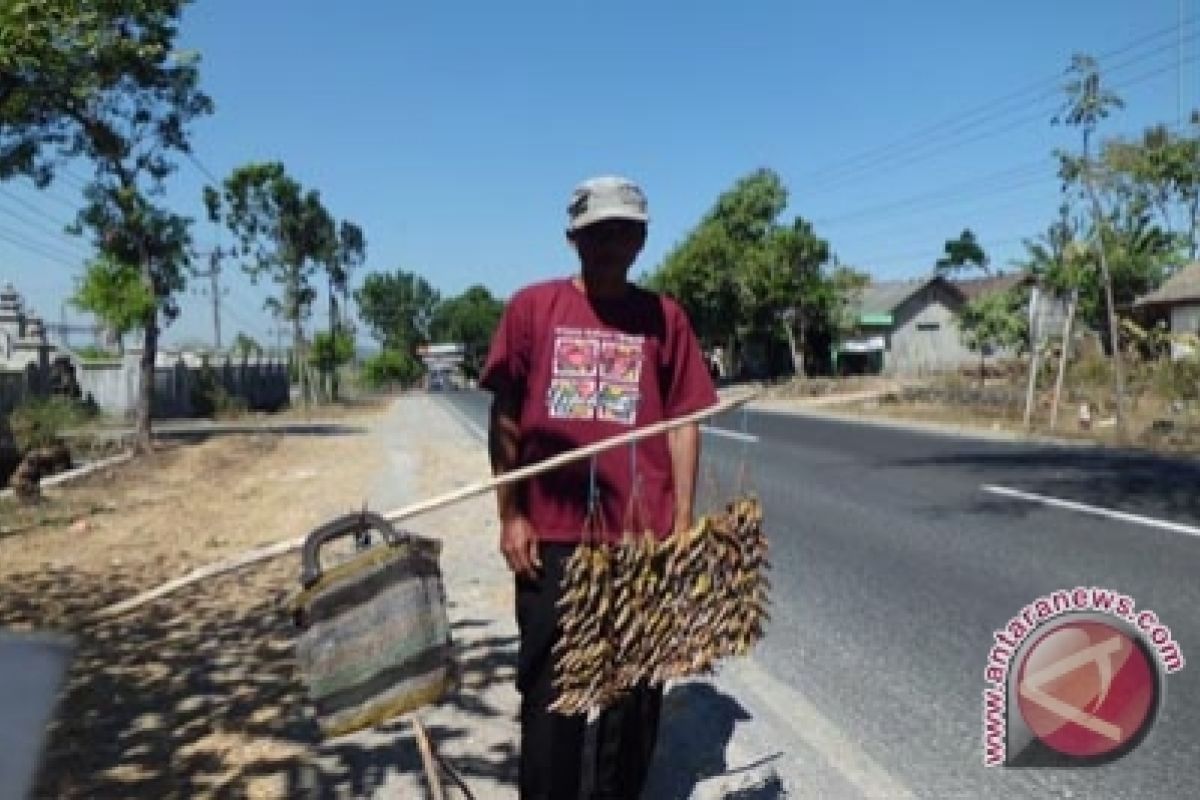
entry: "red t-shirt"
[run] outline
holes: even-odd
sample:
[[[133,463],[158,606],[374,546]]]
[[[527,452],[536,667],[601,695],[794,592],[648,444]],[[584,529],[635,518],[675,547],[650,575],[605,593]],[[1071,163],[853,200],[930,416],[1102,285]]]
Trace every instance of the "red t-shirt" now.
[[[592,300],[569,278],[529,286],[511,297],[494,338],[479,384],[495,392],[511,389],[521,395],[520,462],[522,466],[643,426],[703,409],[718,401],[711,377],[685,312],[672,300],[631,285],[625,297],[615,300]],[[595,485],[600,516],[599,533],[612,541],[628,528],[643,531],[648,527],[661,537],[671,534],[674,520],[674,490],[666,434],[604,452],[595,459]],[[542,541],[579,542],[584,531],[593,463],[586,459],[523,482],[518,491],[518,502]],[[639,486],[640,503],[632,501],[635,476]]]

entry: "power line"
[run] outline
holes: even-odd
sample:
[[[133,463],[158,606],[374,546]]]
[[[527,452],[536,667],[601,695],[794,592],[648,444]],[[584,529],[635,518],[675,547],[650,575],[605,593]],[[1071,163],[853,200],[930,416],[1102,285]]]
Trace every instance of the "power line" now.
[[[814,226],[828,226],[898,208],[909,208],[929,205],[936,206],[963,196],[977,196],[983,192],[1007,191],[1043,182],[1051,162],[1041,160],[1001,171],[963,180],[931,191],[909,196],[844,213],[813,220]],[[1004,181],[1006,177],[1016,182]]]
[[[8,242],[29,252],[39,255],[48,260],[73,270],[80,265],[70,263],[72,256],[52,252],[48,249],[43,249],[43,246],[25,239],[18,234],[14,235],[10,233],[11,229],[0,226],[0,239]]]
[[[20,222],[38,232],[56,239],[55,246],[64,245],[81,248],[84,246],[76,239],[71,238],[63,231],[57,231],[19,212],[0,206],[0,214],[4,214]]]
[[[219,185],[221,182],[191,151],[184,151],[185,157],[204,175],[215,184]]]
[[[0,195],[7,197],[21,206],[55,224],[66,226],[66,224],[60,220],[34,204],[23,198],[18,194],[0,186]],[[71,210],[75,210],[73,206]]]
[[[889,159],[897,150],[902,151],[926,145],[930,136],[949,126],[951,131],[959,131],[971,128],[1029,106],[1031,102],[1040,102],[1061,92],[1062,73],[1040,80],[988,102],[921,128],[911,133],[880,146],[876,146],[808,173],[804,178],[811,181],[847,171],[856,171],[866,164],[862,162],[877,163],[880,158]],[[1169,36],[1179,36],[1179,25],[1170,25],[1112,51],[1100,55],[1097,60],[1106,60],[1140,48],[1144,44]],[[1168,45],[1108,68],[1110,73],[1121,69],[1170,49]],[[1190,27],[1197,23],[1198,17],[1190,17],[1182,23],[1182,27]],[[1035,101],[1027,100],[1032,95],[1039,95]],[[1006,110],[997,111],[998,106]]]
[[[882,162],[878,164],[867,164],[838,178],[837,182],[854,180],[867,174],[879,174],[893,171],[940,156],[969,144],[998,136],[1036,121],[1045,121],[1051,112],[1046,108],[1019,118],[1010,123],[955,142],[939,143],[931,143],[925,152],[918,152],[905,159]],[[1173,63],[1143,73],[1120,84],[1114,88],[1125,89],[1145,82],[1175,69],[1177,65]],[[1184,60],[1185,65],[1197,62],[1197,56]],[[821,184],[808,187],[812,189],[821,188]],[[833,184],[832,180],[826,185]]]
[[[932,255],[936,257],[938,252],[928,248],[923,250],[902,254],[890,254],[883,259],[875,258],[863,258],[853,259],[849,263],[861,263],[864,268],[868,268],[889,265],[895,265],[903,261],[909,261],[928,258]],[[993,249],[1023,242],[1031,237],[1027,235],[1001,239],[995,239],[979,242],[980,246],[986,250]]]

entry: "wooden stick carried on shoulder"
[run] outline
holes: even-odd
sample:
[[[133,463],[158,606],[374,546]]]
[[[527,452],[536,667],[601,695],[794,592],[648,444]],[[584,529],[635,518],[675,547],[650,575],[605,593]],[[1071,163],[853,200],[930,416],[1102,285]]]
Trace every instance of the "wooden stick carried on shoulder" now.
[[[501,486],[525,480],[534,476],[624,445],[648,438],[737,409],[756,397],[758,392],[747,392],[721,401],[714,405],[691,414],[633,430],[553,457],[540,462],[385,513],[384,517],[392,523],[418,516],[490,492]],[[121,615],[138,607],[202,580],[238,570],[301,548],[308,536],[300,536],[246,552],[227,560],[207,565],[125,600],[101,609],[94,616],[100,619]]]

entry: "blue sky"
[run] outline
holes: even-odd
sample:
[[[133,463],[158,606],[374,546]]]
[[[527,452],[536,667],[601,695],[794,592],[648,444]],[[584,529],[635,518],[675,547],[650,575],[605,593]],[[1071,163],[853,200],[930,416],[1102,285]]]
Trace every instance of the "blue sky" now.
[[[574,261],[562,238],[566,199],[573,184],[592,174],[623,173],[643,183],[651,202],[652,234],[637,271],[654,267],[734,179],[762,165],[778,171],[791,191],[789,212],[811,219],[841,259],[885,279],[926,273],[947,238],[972,227],[1000,265],[1020,253],[1020,238],[1043,230],[1058,202],[1051,151],[1078,138],[1048,122],[1062,99],[1055,86],[1073,51],[1099,54],[1106,78],[1128,103],[1102,133],[1132,133],[1153,122],[1177,120],[1177,0],[1086,0],[898,3],[880,0],[719,2],[495,2],[362,0],[337,4],[312,0],[200,0],[184,16],[180,45],[202,53],[202,81],[218,111],[195,126],[196,165],[183,160],[166,197],[172,206],[196,217],[195,240],[201,250],[230,240],[203,218],[200,187],[247,161],[280,159],[305,186],[318,189],[334,216],[362,224],[368,238],[368,271],[415,269],[448,294],[479,281],[503,297],[524,283],[572,271]],[[0,279],[13,281],[40,313],[57,321],[85,249],[55,231],[80,201],[81,164],[44,193],[18,181],[0,186]],[[225,342],[239,329],[272,341],[271,320],[261,305],[269,290],[229,270],[222,307]],[[1184,0],[1184,106],[1200,107],[1200,0]],[[211,307],[206,297],[188,294],[181,317],[167,332],[167,342],[211,340]],[[311,324],[324,325],[322,298]]]

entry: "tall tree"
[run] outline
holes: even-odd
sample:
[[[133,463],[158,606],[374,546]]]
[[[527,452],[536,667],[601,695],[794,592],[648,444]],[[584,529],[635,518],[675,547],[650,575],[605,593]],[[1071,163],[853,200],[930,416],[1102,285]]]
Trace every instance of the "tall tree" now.
[[[93,171],[84,191],[85,205],[77,220],[105,261],[136,268],[143,288],[157,302],[144,310],[138,326],[143,332],[136,425],[136,447],[144,451],[151,447],[151,413],[160,323],[170,322],[179,312],[173,296],[184,286],[188,257],[190,221],[158,205],[165,179],[174,171],[173,155],[190,152],[189,124],[212,111],[212,102],[198,87],[197,58],[175,50],[178,20],[188,0],[127,0],[123,2],[86,3],[75,0],[0,3],[0,180],[26,175],[42,188],[50,184],[65,162],[84,160]]]
[[[990,263],[986,253],[971,230],[966,228],[956,239],[947,240],[944,245],[945,255],[936,262],[935,269],[939,274],[950,275],[974,269],[980,270],[986,275],[991,275]]]
[[[331,263],[337,246],[335,224],[316,191],[304,189],[279,162],[247,164],[234,170],[219,189],[207,186],[203,192],[211,220],[224,223],[237,238],[237,255],[250,259],[242,266],[255,282],[266,275],[279,287],[279,295],[268,300],[269,308],[292,325],[293,344],[301,385],[301,396],[308,402],[313,386],[307,368],[309,362],[304,327],[316,295],[313,279],[320,268]]]
[[[1063,124],[1079,129],[1082,137],[1080,155],[1077,159],[1060,152],[1060,173],[1067,182],[1077,175],[1090,205],[1096,236],[1097,254],[1104,290],[1114,372],[1115,407],[1118,437],[1125,438],[1124,379],[1111,273],[1106,248],[1108,230],[1106,213],[1100,199],[1091,154],[1091,141],[1099,122],[1124,105],[1120,97],[1103,86],[1098,64],[1092,56],[1076,53],[1067,72],[1069,79],[1065,87],[1067,99],[1059,114],[1052,120],[1056,124]]]
[[[1120,139],[1104,143],[1101,155],[1101,163],[1126,200],[1137,209],[1144,206],[1154,211],[1160,228],[1184,242],[1189,260],[1195,260],[1200,252],[1200,114],[1193,117],[1193,128],[1190,134],[1173,132],[1162,125],[1152,126],[1143,133],[1140,139],[1132,141]]]
[[[430,340],[462,343],[464,350],[464,371],[470,378],[478,377],[489,344],[502,316],[504,303],[493,296],[487,288],[481,285],[473,285],[459,295],[442,301],[436,307],[431,320],[430,329]]]
[[[355,223],[343,220],[339,226],[333,258],[328,267],[330,311],[330,332],[337,333],[346,327],[343,308],[348,308],[349,286],[352,273],[363,266],[366,260],[366,240],[362,229]]]
[[[429,340],[430,327],[440,296],[423,276],[397,269],[394,273],[370,273],[355,294],[359,309],[359,316],[368,327],[373,337],[386,349],[398,351],[410,356],[414,354],[418,345]]]
[[[254,356],[262,357],[264,350],[257,340],[243,332],[239,332],[235,337],[231,346],[231,352],[241,358],[244,359]]]
[[[321,344],[322,357],[313,359],[322,372],[323,381],[327,383],[329,396],[332,401],[337,402],[339,392],[338,367],[353,358],[354,334],[344,315],[343,307],[347,307],[350,277],[353,271],[363,265],[366,259],[366,241],[362,229],[354,223],[343,220],[339,226],[336,241],[327,267],[329,300],[329,329],[330,345]],[[343,302],[339,304],[339,295]],[[340,355],[347,355],[343,360]]]
[[[829,276],[824,269],[830,258],[829,244],[817,236],[810,223],[797,216],[789,226],[778,221],[787,205],[788,192],[776,172],[762,168],[742,178],[723,194],[687,238],[673,249],[647,281],[650,287],[673,296],[683,305],[702,340],[708,345],[722,344],[732,369],[740,340],[748,334],[780,336],[788,342],[796,373],[804,374],[808,333],[821,326],[820,317],[829,288]]]

